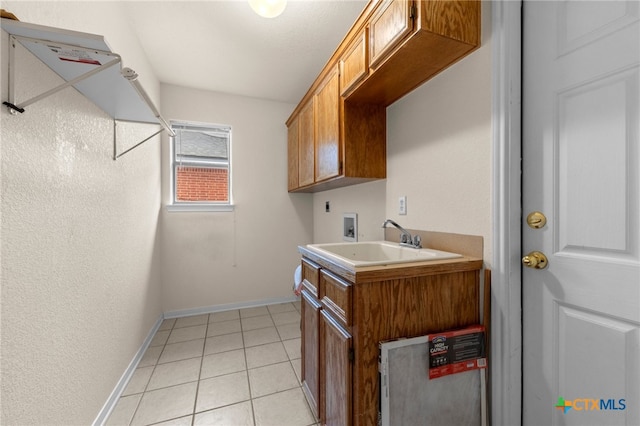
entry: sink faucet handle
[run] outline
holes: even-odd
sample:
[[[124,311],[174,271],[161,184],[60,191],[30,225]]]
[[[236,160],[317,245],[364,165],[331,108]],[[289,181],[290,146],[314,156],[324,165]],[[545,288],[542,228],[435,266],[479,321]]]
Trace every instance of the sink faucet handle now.
[[[422,248],[421,242],[421,238],[419,235],[415,235],[414,237],[413,235],[413,239],[412,243],[414,247],[418,248]]]
[[[406,230],[391,219],[386,219],[382,226],[385,229],[387,224],[390,224],[397,228],[401,233],[400,238],[400,244],[410,246],[416,248],[421,248],[421,242],[419,236],[414,237]]]

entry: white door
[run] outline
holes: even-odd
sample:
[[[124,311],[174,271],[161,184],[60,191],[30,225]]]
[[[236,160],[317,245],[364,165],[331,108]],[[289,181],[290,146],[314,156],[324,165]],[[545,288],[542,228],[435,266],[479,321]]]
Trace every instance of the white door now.
[[[640,73],[639,1],[629,1],[524,1],[523,8],[523,255],[539,250],[547,256],[548,264],[545,269],[523,268],[523,425],[640,425],[640,199],[639,195]],[[544,213],[547,224],[539,229],[530,227],[524,219],[533,211]],[[531,266],[538,260],[532,255],[528,260]]]

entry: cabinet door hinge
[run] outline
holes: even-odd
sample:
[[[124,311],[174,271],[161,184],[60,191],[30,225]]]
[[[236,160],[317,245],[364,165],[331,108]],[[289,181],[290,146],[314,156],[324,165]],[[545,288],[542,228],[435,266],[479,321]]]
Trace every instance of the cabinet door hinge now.
[[[411,19],[415,19],[417,15],[417,12],[416,3],[413,3],[410,8],[410,14],[409,18]]]
[[[351,362],[353,363],[355,359],[354,349],[353,348],[349,348],[348,352],[348,356],[349,362]]]
[[[340,175],[343,174],[343,163],[342,159],[339,163],[339,173]]]

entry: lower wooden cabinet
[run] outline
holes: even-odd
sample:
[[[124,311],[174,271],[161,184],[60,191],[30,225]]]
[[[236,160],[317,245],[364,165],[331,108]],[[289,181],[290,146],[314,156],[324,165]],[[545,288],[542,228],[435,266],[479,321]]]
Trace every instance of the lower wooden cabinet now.
[[[412,268],[398,269],[392,272],[386,271],[351,272],[337,267],[304,249],[303,253],[302,332],[302,372],[303,388],[311,406],[323,425],[338,426],[368,426],[377,424],[379,413],[379,342],[397,338],[420,336],[426,334],[465,327],[479,322],[479,273],[482,266],[482,260],[470,259],[437,264],[414,273]]]
[[[320,419],[323,425],[347,426],[351,421],[352,368],[353,356],[352,336],[322,305],[309,290],[303,289],[302,294],[301,312],[302,322],[302,386],[310,406],[315,415]]]
[[[320,313],[321,305],[309,291],[303,289],[301,296],[302,338],[301,344],[302,358],[301,368],[302,382],[302,386],[312,410],[317,417],[319,417],[320,409],[320,326]]]
[[[323,411],[320,417],[322,425],[333,426],[344,426],[351,423],[352,392],[352,366],[353,360],[352,335],[334,320],[326,310],[321,310],[321,317],[321,367],[321,395]]]

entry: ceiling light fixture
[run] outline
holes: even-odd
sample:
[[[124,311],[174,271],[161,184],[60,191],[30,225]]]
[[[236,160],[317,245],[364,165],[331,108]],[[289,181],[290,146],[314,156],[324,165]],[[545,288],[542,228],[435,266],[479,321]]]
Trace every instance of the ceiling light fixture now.
[[[274,18],[280,15],[284,10],[287,4],[287,0],[248,0],[249,4],[254,11],[259,15],[266,18]]]

